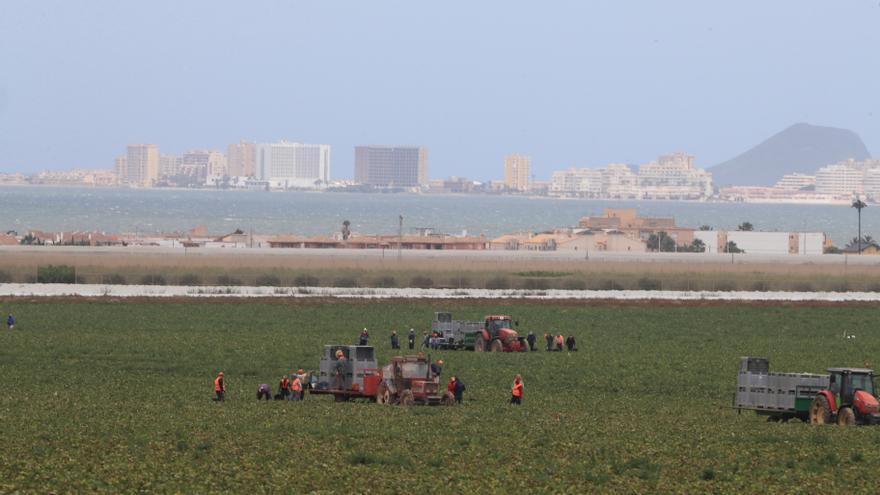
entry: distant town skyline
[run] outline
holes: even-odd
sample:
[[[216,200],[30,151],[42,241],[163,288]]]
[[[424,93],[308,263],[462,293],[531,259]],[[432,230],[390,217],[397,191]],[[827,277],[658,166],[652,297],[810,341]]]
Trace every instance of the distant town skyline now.
[[[715,4],[697,1],[608,3],[446,2],[439,4],[363,2],[244,4],[229,1],[153,2],[142,4],[10,0],[0,4],[0,172],[109,167],[120,149],[131,143],[158,143],[162,152],[180,154],[194,148],[221,150],[243,138],[253,142],[293,141],[328,144],[338,151],[373,143],[423,145],[431,151],[431,176],[495,177],[499,157],[515,151],[531,157],[531,173],[540,180],[565,167],[597,167],[611,162],[643,163],[668,150],[688,150],[704,169],[728,159],[795,121],[850,129],[862,136],[870,151],[880,150],[880,103],[870,82],[877,78],[874,49],[880,45],[880,5],[872,1],[830,2],[817,0]],[[334,153],[334,176],[354,176],[354,153]]]

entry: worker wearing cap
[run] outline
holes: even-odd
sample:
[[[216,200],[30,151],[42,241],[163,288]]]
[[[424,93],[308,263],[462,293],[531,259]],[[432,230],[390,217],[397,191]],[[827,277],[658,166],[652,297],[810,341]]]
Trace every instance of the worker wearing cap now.
[[[511,390],[512,396],[510,402],[512,404],[520,405],[522,403],[523,393],[523,384],[520,374],[515,375],[514,383]]]
[[[431,372],[436,376],[440,376],[442,372],[443,364],[442,358],[441,360],[437,360],[436,362],[431,365]]]
[[[214,381],[214,387],[216,395],[215,401],[225,401],[225,392],[226,390],[224,376],[224,372],[220,371]]]
[[[368,345],[369,333],[366,327],[361,332],[359,340],[359,345],[364,346]]]
[[[530,351],[535,351],[536,336],[535,335],[532,331],[529,331],[526,339],[529,346]]]
[[[346,360],[344,354],[342,350],[336,350],[335,378],[334,385],[336,389],[344,389],[345,376]]]
[[[391,348],[394,349],[399,349],[399,344],[398,337],[396,331],[397,330],[393,330],[391,334],[390,340],[391,342]]]

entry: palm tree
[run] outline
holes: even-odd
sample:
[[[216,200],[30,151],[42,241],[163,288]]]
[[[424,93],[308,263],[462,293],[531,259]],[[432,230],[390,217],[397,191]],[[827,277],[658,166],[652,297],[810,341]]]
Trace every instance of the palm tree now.
[[[857,197],[851,206],[857,209],[858,215],[858,254],[861,254],[861,240],[862,242],[861,235],[861,210],[867,206],[861,199]]]

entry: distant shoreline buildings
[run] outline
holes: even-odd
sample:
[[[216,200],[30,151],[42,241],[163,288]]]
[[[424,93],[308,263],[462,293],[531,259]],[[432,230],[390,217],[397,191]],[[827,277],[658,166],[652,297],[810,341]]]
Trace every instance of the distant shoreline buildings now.
[[[191,149],[179,155],[161,154],[157,144],[131,144],[126,147],[125,153],[116,157],[112,169],[77,168],[66,171],[44,171],[29,176],[19,173],[0,173],[0,184],[75,185],[101,187],[246,189],[257,190],[321,190],[337,192],[399,192],[477,194],[505,194],[590,199],[719,201],[727,202],[810,203],[843,204],[857,197],[880,204],[880,159],[849,160],[827,165],[812,175],[795,173],[783,175],[773,187],[739,186],[715,188],[711,171],[696,167],[694,156],[683,151],[661,155],[655,160],[637,166],[623,163],[612,163],[598,168],[576,167],[553,171],[549,181],[535,180],[531,156],[516,153],[504,155],[501,180],[478,181],[465,177],[429,178],[428,149],[422,146],[363,145],[354,147],[354,178],[348,179],[332,178],[331,145],[284,141],[261,143],[242,140],[228,145],[225,151],[209,149]]]
[[[549,191],[551,196],[605,199],[669,199],[690,200],[707,199],[713,195],[712,179],[710,172],[694,167],[694,156],[679,152],[658,157],[658,160],[641,165],[635,173],[627,164],[611,164],[599,169],[579,168],[553,172]]]

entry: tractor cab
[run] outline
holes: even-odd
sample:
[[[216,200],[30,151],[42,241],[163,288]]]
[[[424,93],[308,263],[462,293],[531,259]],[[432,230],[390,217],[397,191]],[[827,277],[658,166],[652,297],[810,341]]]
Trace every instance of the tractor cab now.
[[[486,317],[485,322],[485,328],[489,333],[491,338],[497,338],[504,334],[506,330],[514,330],[514,324],[510,316],[498,315],[491,315]]]
[[[835,422],[842,426],[858,424],[880,424],[880,405],[875,394],[874,375],[873,370],[864,368],[828,368],[829,378],[828,389],[818,392],[811,406],[810,419],[812,424],[822,424]]]
[[[416,356],[400,356],[392,358],[391,362],[382,369],[382,377],[386,385],[392,393],[397,394],[408,389],[416,400],[428,400],[429,395],[433,399],[441,399],[436,395],[440,392],[439,376],[433,374],[430,369],[429,360],[421,355]]]
[[[838,405],[853,404],[855,395],[857,391],[863,391],[875,398],[876,396],[875,391],[873,370],[860,368],[829,368],[829,388],[837,400]]]

